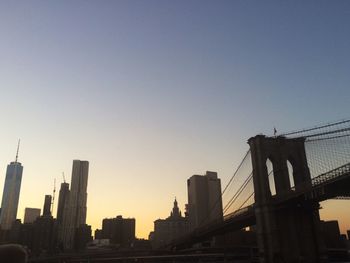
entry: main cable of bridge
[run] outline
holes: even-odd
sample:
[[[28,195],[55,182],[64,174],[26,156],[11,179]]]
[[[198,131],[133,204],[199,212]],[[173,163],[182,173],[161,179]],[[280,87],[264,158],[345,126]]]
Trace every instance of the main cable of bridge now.
[[[250,148],[246,153],[244,157],[237,168],[227,184],[224,189],[221,195],[222,197],[226,191],[231,183],[232,183],[233,180],[238,173],[238,172],[242,166],[246,159],[250,153]]]
[[[225,206],[223,210],[224,215],[232,205],[238,198],[243,191],[244,191],[248,184],[252,179],[252,177],[253,179],[252,172],[246,179],[244,182],[235,193]]]
[[[215,209],[220,203],[221,200],[222,202],[222,198],[229,187],[232,183],[234,179],[238,174],[243,165],[246,161],[247,159],[250,155],[250,148],[246,153],[241,161],[233,174],[222,192],[220,197],[218,197],[214,204],[210,209],[209,212],[209,216],[200,223],[200,225],[202,225],[206,223],[210,220],[212,214],[215,210]]]
[[[344,119],[342,120],[325,124],[316,126],[311,128],[307,128],[299,130],[289,132],[285,133],[279,134],[279,136],[290,137],[291,135],[300,134],[301,134],[317,130],[322,129],[329,128],[334,126],[338,126],[343,124],[347,124],[350,123],[350,119]],[[300,137],[306,137],[301,135],[300,135]]]
[[[350,120],[341,122],[335,123],[319,129],[315,132],[311,134],[304,135],[305,139],[305,148],[307,156],[308,162],[311,174],[313,178],[325,173],[331,170],[349,163],[350,159]]]
[[[247,179],[245,183],[241,186],[239,191],[235,193],[235,195],[234,196],[226,206],[224,210],[224,213],[228,211],[236,202],[236,201],[238,198],[244,191],[247,187],[248,183],[252,180],[253,176],[252,172],[251,174]],[[237,207],[232,213],[233,214],[234,214],[241,209],[245,207],[244,206],[253,196],[255,192],[254,193],[254,188],[249,194],[247,198]],[[271,174],[273,177],[273,170],[271,170],[270,172],[269,170],[268,177],[270,178]],[[231,200],[234,199],[233,201]]]

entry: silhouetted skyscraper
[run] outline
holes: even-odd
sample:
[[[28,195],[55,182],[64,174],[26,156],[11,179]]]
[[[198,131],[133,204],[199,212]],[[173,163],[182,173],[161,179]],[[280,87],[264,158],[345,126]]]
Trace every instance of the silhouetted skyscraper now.
[[[52,196],[50,195],[45,195],[45,198],[43,210],[43,216],[51,216],[51,206]]]
[[[16,161],[18,160],[19,142],[18,144],[17,151],[15,161],[10,163],[7,167],[5,182],[3,192],[1,207],[0,224],[2,229],[6,230],[10,229],[12,224],[16,219],[20,192],[23,167],[20,163]]]
[[[58,203],[57,212],[57,221],[60,226],[63,222],[64,210],[67,197],[68,199],[69,191],[69,184],[65,182],[63,183],[61,183],[61,187],[60,187]]]
[[[221,184],[220,180],[217,176],[217,172],[211,172],[207,171],[205,176],[198,175],[194,175],[188,179],[187,183],[188,189],[188,207],[190,230],[200,226],[208,223],[214,220],[222,220],[223,216],[222,200],[221,193]]]
[[[62,235],[63,243],[64,247],[69,249],[73,248],[74,244],[73,245],[76,230],[82,225],[86,224],[87,185],[88,180],[88,176],[89,162],[87,161],[73,160],[72,176],[71,181],[71,188],[69,193],[66,198],[63,220],[63,230]]]

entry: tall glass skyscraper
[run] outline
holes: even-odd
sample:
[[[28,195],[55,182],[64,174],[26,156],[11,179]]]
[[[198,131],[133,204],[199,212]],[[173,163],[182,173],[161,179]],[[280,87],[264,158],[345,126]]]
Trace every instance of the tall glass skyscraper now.
[[[2,198],[0,220],[0,225],[2,229],[6,230],[10,229],[12,224],[16,219],[19,200],[23,168],[23,166],[17,161],[18,157],[18,153],[19,145],[18,145],[16,157],[15,161],[10,163],[7,167],[5,181]]]
[[[86,224],[87,200],[87,188],[88,178],[89,162],[87,161],[73,160],[72,174],[71,183],[71,188],[66,197],[64,210],[63,221],[62,238],[63,244],[65,248],[72,248],[73,246],[74,236],[77,229],[82,225]]]

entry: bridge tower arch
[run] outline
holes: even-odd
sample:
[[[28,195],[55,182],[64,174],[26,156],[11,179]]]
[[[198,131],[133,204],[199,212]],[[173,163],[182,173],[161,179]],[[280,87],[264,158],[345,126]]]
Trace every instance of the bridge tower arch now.
[[[260,261],[265,263],[280,262],[324,262],[325,249],[320,234],[319,225],[320,221],[319,216],[319,203],[303,198],[287,198],[294,194],[306,191],[311,190],[312,186],[310,173],[308,167],[303,138],[292,139],[288,139],[284,137],[277,137],[273,138],[262,135],[258,135],[247,140],[250,146],[252,159],[255,202],[256,227]],[[269,159],[272,163],[276,194],[272,195],[270,190],[268,174],[266,163]],[[292,165],[294,186],[292,189],[290,181],[288,166],[288,162]]]

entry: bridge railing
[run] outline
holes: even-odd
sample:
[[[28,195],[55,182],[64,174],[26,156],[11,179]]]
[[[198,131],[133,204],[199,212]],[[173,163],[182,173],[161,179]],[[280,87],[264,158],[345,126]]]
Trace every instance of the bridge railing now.
[[[254,205],[250,205],[245,207],[244,207],[233,212],[224,216],[224,221],[226,221],[235,217],[241,216],[253,211],[254,207]]]
[[[315,186],[334,180],[350,173],[350,163],[348,163],[346,164],[341,166],[337,168],[325,173],[318,176],[312,179],[312,185]]]

